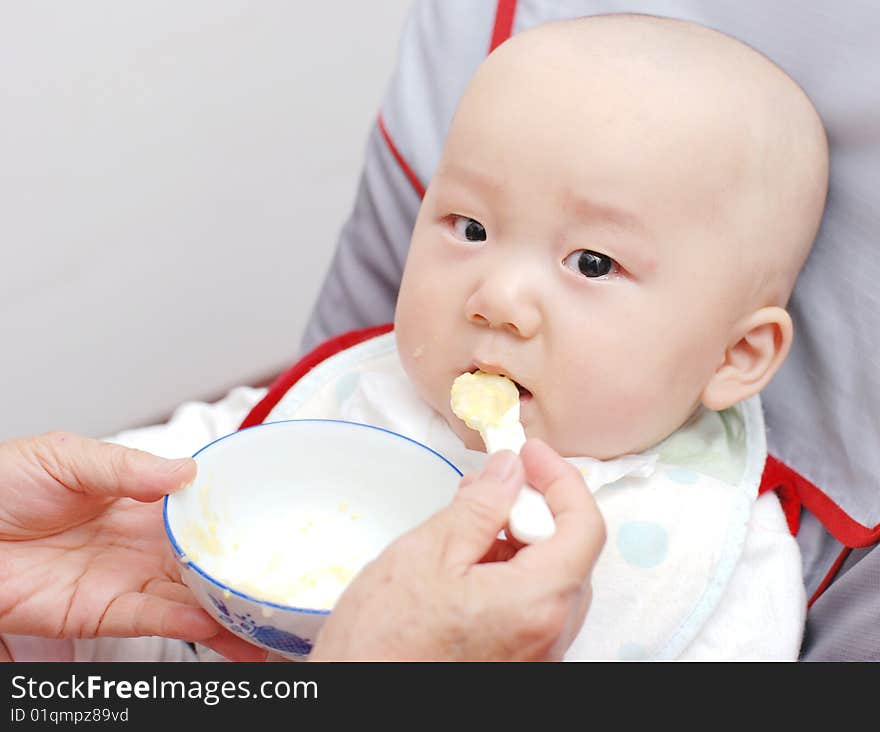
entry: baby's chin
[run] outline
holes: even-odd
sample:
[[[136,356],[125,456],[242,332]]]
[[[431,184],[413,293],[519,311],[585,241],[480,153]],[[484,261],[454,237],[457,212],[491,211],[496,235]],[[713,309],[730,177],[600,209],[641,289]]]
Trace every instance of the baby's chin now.
[[[559,438],[541,438],[564,458],[585,457],[601,460],[612,460],[626,455],[640,453],[655,446],[659,441],[648,437],[614,440],[606,433],[592,440],[590,435],[584,434],[579,435],[577,440],[571,440],[567,436]]]

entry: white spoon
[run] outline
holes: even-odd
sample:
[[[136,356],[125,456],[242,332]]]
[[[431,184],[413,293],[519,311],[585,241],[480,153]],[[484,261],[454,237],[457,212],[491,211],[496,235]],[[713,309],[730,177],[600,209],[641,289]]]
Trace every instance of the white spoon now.
[[[471,428],[479,432],[489,454],[506,448],[518,454],[526,439],[522,425],[519,420],[519,393],[514,383],[506,377],[478,371],[474,373],[463,373],[453,381],[450,400],[452,411]],[[523,543],[528,544],[548,538],[556,531],[553,516],[542,495],[530,486],[524,485],[511,510],[508,522],[508,527],[513,537]]]

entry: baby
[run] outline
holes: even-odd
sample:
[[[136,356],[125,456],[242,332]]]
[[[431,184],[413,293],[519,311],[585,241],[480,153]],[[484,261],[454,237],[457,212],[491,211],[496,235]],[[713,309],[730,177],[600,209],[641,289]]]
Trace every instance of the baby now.
[[[478,370],[509,376],[519,386],[522,420],[527,436],[541,438],[581,468],[608,524],[608,541],[593,576],[594,598],[586,623],[566,658],[797,658],[806,608],[799,553],[774,494],[756,497],[767,453],[758,394],[778,370],[792,342],[792,322],[784,307],[820,224],[827,186],[828,154],[822,121],[801,89],[768,59],[733,38],[690,23],[643,16],[612,15],[546,24],[511,38],[486,59],[463,94],[416,223],[397,305],[394,333],[365,341],[326,360],[295,384],[276,404],[266,420],[319,416],[352,419],[385,426],[428,444],[467,471],[485,460],[481,438],[452,413],[449,388],[461,373]]]
[[[701,405],[719,411],[758,393],[778,369],[792,342],[792,325],[784,306],[819,225],[826,190],[827,158],[822,122],[801,90],[766,58],[724,35],[682,22],[630,16],[605,16],[544,26],[512,38],[487,59],[467,89],[454,118],[440,162],[417,219],[397,305],[395,327],[402,364],[421,395],[471,449],[481,449],[479,438],[449,410],[449,386],[458,373],[476,368],[505,373],[523,388],[522,418],[528,435],[543,438],[563,455],[608,458],[648,449],[681,427]]]
[[[632,15],[609,15],[543,25],[510,38],[486,59],[462,96],[413,231],[392,333],[340,337],[313,352],[264,392],[239,390],[190,419],[183,410],[166,426],[123,433],[115,441],[170,456],[188,454],[234,428],[259,398],[242,425],[292,418],[342,418],[383,426],[431,446],[466,472],[480,468],[486,459],[481,438],[454,415],[449,404],[452,382],[464,372],[504,373],[519,386],[521,417],[527,436],[541,438],[580,468],[604,515],[608,540],[593,573],[593,599],[584,627],[565,656],[569,659],[795,659],[800,645],[806,608],[800,557],[775,494],[756,495],[767,454],[759,393],[781,366],[792,342],[792,322],[784,307],[819,226],[827,188],[828,154],[822,123],[807,97],[786,74],[753,49],[723,34],[687,22]]]

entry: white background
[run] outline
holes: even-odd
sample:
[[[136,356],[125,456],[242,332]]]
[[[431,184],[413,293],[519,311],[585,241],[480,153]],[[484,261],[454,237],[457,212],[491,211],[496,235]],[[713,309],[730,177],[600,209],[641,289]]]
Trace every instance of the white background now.
[[[220,398],[233,385],[260,382],[293,362],[308,313],[332,255],[335,240],[352,203],[365,142],[392,68],[409,0],[331,3],[284,0],[172,0],[45,2],[0,2],[0,438],[64,428],[97,437],[164,418],[183,400]]]

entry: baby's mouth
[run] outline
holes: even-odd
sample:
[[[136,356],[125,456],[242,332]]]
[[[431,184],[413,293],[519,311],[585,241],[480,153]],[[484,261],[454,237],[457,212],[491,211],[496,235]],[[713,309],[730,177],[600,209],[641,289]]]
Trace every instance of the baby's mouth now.
[[[515,384],[518,390],[520,397],[520,403],[530,400],[533,396],[531,392],[526,388],[517,382],[515,380],[513,383]]]
[[[487,366],[480,367],[478,366],[472,366],[468,371],[473,374],[478,371],[500,375],[510,380],[516,387],[518,391],[521,404],[530,400],[533,398],[532,392],[514,379],[513,377],[502,370]]]

